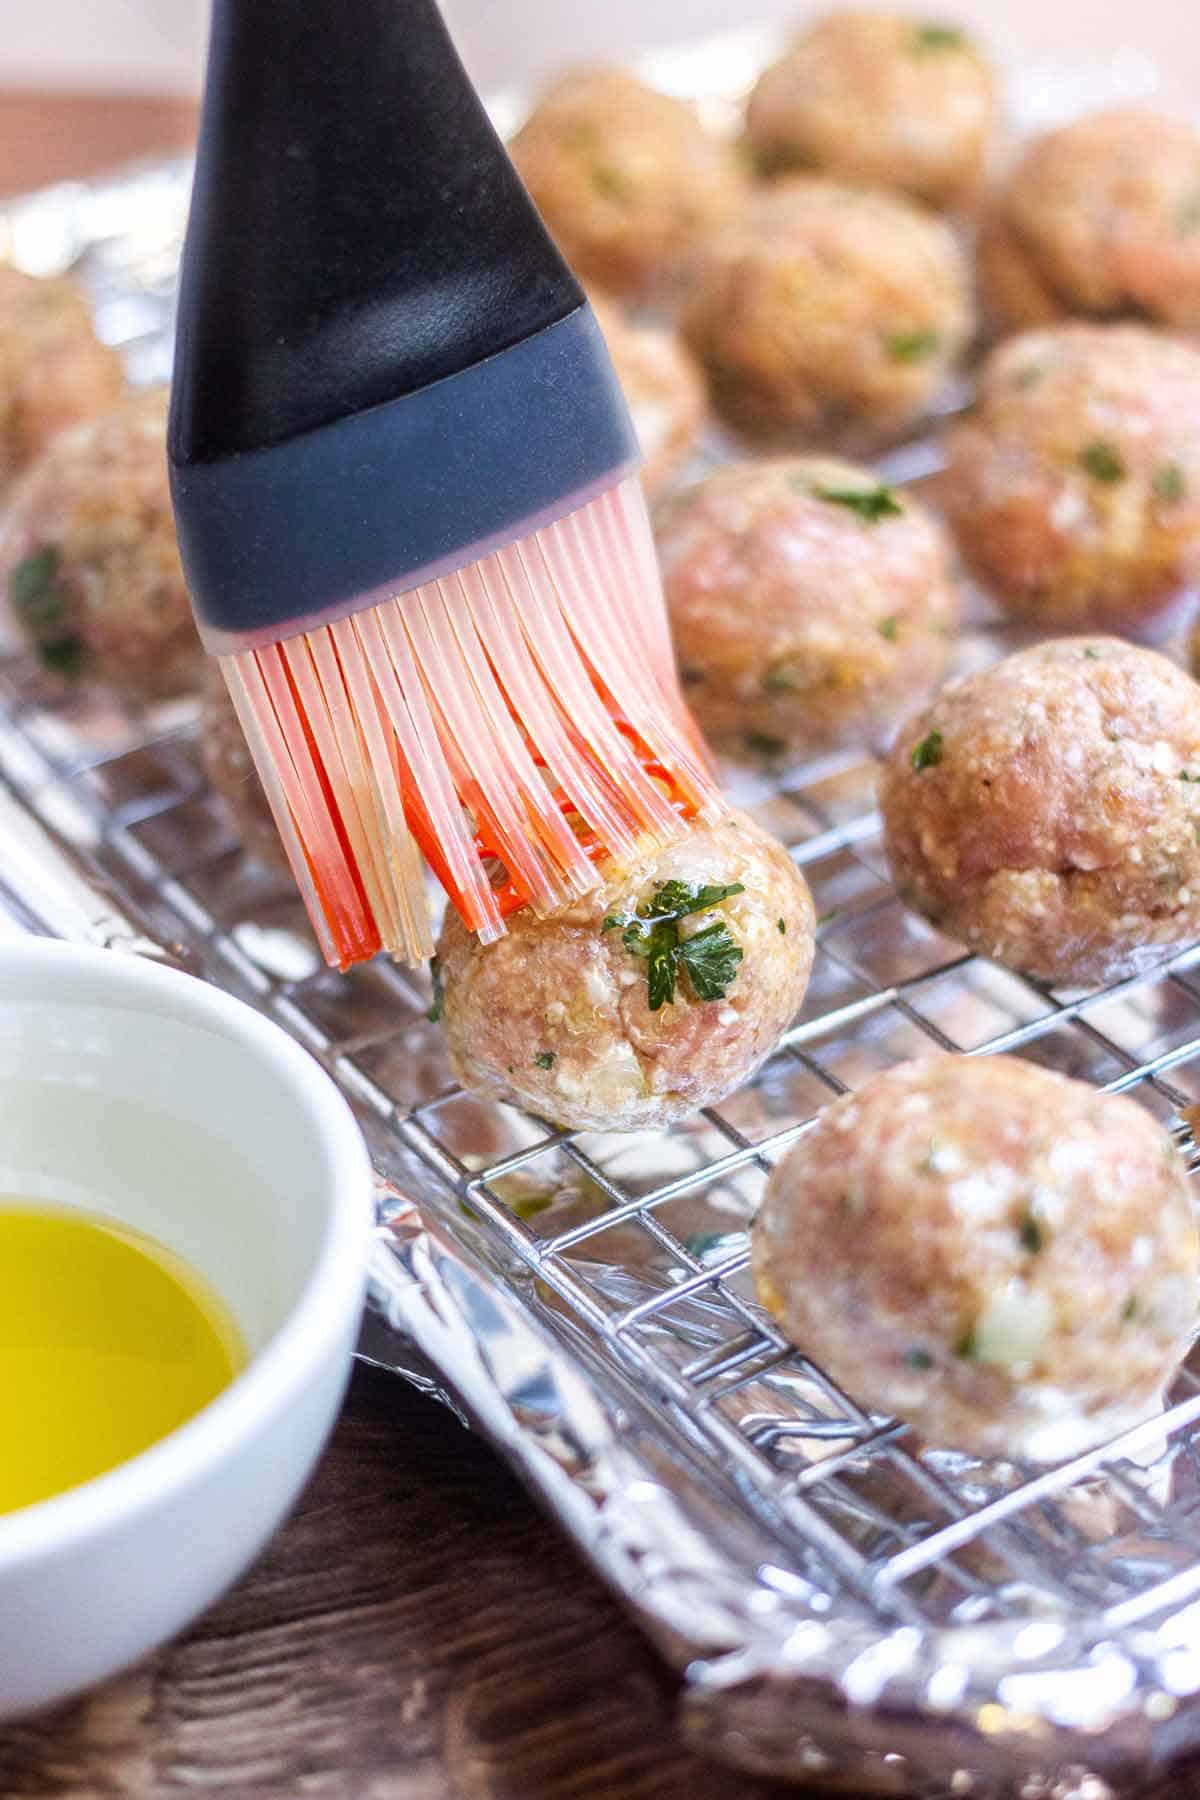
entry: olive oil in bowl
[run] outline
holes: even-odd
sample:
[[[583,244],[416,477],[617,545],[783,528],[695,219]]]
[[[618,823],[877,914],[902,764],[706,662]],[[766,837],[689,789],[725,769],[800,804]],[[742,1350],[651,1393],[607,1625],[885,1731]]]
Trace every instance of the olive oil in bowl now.
[[[224,1304],[200,1277],[166,1247],[116,1221],[78,1209],[0,1197],[0,1515],[76,1486],[124,1462],[180,1426],[228,1386],[247,1360],[238,1331]]]

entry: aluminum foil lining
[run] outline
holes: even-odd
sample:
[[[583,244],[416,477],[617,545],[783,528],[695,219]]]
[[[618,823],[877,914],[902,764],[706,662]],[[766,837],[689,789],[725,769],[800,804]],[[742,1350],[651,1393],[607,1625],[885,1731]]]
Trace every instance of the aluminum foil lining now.
[[[1185,1370],[1165,1416],[1062,1468],[1040,1471],[929,1451],[893,1422],[874,1419],[771,1333],[746,1280],[746,1226],[771,1164],[830,1092],[925,1046],[1015,1049],[1098,1084],[1134,1092],[1169,1122],[1200,1096],[1200,947],[1099,996],[1055,996],[964,955],[897,905],[879,855],[871,767],[846,757],[775,776],[741,776],[734,797],[789,843],[826,914],[809,1003],[777,1054],[747,1090],[669,1134],[622,1139],[565,1133],[457,1092],[446,1069],[423,978],[376,964],[341,978],[322,969],[295,894],[244,860],[200,770],[193,702],[131,715],[106,695],[52,696],[11,645],[0,656],[0,929],[55,933],[172,961],[239,994],[285,1025],[332,1071],[361,1117],[379,1172],[379,1225],[360,1354],[444,1402],[493,1442],[626,1604],[682,1680],[681,1727],[697,1746],[742,1766],[860,1792],[999,1793],[1101,1800],[1107,1784],[1181,1752],[1200,1734],[1200,1381]],[[141,382],[169,373],[172,304],[190,169],[178,158],[27,197],[0,210],[0,253],[35,272],[75,269],[93,295],[99,324]],[[1015,79],[1012,111],[1021,130],[1103,103],[1163,93],[1157,71],[1133,54],[1102,69],[1039,68]],[[645,60],[648,78],[700,100],[716,124],[733,122],[740,95],[774,45],[744,33]],[[964,642],[967,660],[994,656],[1005,640],[982,601]],[[917,441],[887,460],[894,477],[935,466],[936,446]],[[495,103],[502,129],[520,117],[519,95]],[[701,464],[727,452],[714,438]]]

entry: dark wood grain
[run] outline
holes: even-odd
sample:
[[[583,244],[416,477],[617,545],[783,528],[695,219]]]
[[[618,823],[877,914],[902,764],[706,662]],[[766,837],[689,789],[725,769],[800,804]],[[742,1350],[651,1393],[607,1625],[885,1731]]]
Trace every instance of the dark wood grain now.
[[[786,1791],[698,1763],[672,1739],[670,1681],[622,1613],[487,1448],[441,1409],[383,1374],[357,1370],[336,1434],[298,1511],[248,1576],[185,1638],[86,1699],[0,1733],[0,1795],[5,1800],[141,1800],[182,1794],[360,1800],[765,1800]]]

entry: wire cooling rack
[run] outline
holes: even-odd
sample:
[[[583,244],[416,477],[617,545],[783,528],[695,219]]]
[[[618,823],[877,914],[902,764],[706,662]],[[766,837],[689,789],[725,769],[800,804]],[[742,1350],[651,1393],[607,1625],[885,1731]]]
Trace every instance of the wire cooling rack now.
[[[982,961],[904,908],[889,884],[874,808],[874,765],[851,757],[733,776],[734,798],[786,844],[811,885],[820,921],[812,981],[800,1016],[750,1084],[666,1134],[571,1133],[461,1091],[451,1078],[426,976],[377,962],[342,976],[324,969],[294,890],[246,859],[202,772],[194,702],[134,715],[108,695],[55,693],[12,648],[0,652],[0,783],[45,830],[48,856],[64,856],[186,967],[237,992],[276,1018],[327,1066],[357,1108],[385,1185],[380,1211],[397,1258],[376,1280],[378,1302],[431,1359],[420,1368],[387,1332],[367,1333],[366,1352],[446,1392],[500,1443],[687,1678],[687,1717],[695,1737],[746,1764],[860,1786],[978,1791],[1019,1780],[1028,1796],[1100,1793],[1097,1769],[1116,1775],[1179,1751],[1200,1732],[1200,1379],[1183,1369],[1163,1415],[1056,1469],[983,1462],[922,1443],[900,1423],[875,1418],[779,1335],[752,1297],[746,1231],[770,1170],[825,1103],[878,1069],[931,1052],[1012,1053],[1141,1101],[1194,1152],[1186,1111],[1200,1100],[1200,945],[1103,992],[1059,993]],[[187,165],[173,162],[94,187],[59,189],[0,212],[0,245],[33,269],[75,265],[92,290],[101,326],[143,379],[164,374]],[[961,652],[966,667],[993,658],[1011,642],[977,598]],[[47,925],[0,843],[0,900],[30,929]],[[927,445],[902,451],[897,470],[932,465]]]

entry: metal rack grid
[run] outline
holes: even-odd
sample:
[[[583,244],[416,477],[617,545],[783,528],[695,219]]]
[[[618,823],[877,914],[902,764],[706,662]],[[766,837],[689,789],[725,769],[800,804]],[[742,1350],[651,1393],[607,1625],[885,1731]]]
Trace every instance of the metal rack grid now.
[[[974,957],[899,906],[880,861],[870,765],[846,760],[747,784],[739,798],[782,837],[811,883],[823,922],[806,1008],[756,1079],[725,1102],[668,1133],[626,1138],[564,1131],[462,1092],[449,1077],[424,975],[376,963],[342,976],[322,968],[294,893],[242,858],[220,804],[205,790],[192,707],[144,721],[99,700],[51,698],[23,658],[0,662],[0,778],[201,972],[246,994],[298,1036],[331,1070],[371,1126],[377,1154],[423,1172],[422,1204],[474,1222],[532,1276],[543,1315],[623,1371],[707,1464],[715,1483],[770,1534],[782,1568],[819,1604],[853,1604],[883,1628],[1087,1615],[1098,1635],[1148,1619],[1200,1588],[1200,1378],[1183,1370],[1166,1415],[1051,1471],[983,1463],[919,1444],[905,1427],[873,1417],[786,1342],[752,1300],[744,1229],[767,1172],[823,1103],[878,1066],[935,1050],[1017,1054],[1136,1097],[1169,1121],[1200,1097],[1200,945],[1103,992],[1059,995]]]

